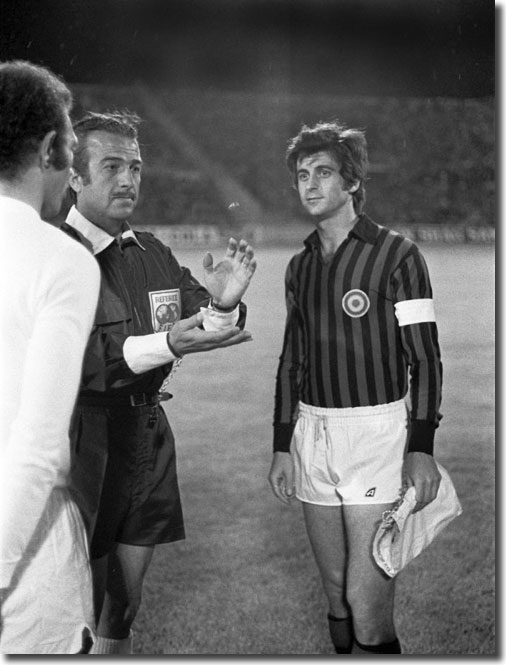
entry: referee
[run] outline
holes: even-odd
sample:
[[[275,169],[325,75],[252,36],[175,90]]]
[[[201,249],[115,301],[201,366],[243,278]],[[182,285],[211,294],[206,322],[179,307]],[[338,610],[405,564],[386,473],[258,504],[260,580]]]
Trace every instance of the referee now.
[[[244,329],[247,306],[240,301],[257,267],[252,248],[244,241],[229,240],[224,259],[215,265],[209,252],[203,258],[205,288],[177,260],[169,247],[147,232],[133,231],[129,222],[139,201],[142,160],[137,128],[140,120],[135,114],[117,112],[89,113],[73,125],[78,141],[70,183],[75,200],[61,229],[92,252],[100,266],[101,284],[96,316],[83,362],[82,379],[70,432],[72,459],[71,475],[73,495],[84,517],[90,536],[90,550],[98,638],[89,653],[96,655],[133,654],[133,624],[141,603],[144,580],[157,545],[185,539],[184,522],[178,485],[175,440],[161,402],[171,397],[164,387],[183,356],[192,353],[201,353],[249,341],[252,335]]]
[[[329,603],[328,625],[336,653],[401,654],[393,620],[394,580],[385,576],[372,559],[372,541],[383,512],[398,498],[402,485],[415,485],[418,511],[437,496],[440,476],[433,459],[434,434],[440,419],[442,369],[430,279],[424,258],[412,241],[371,221],[364,212],[367,148],[364,132],[334,123],[319,123],[312,127],[305,126],[289,144],[286,161],[303,206],[317,227],[305,241],[305,248],[290,260],[285,279],[287,318],[276,382],[274,425],[274,453],[269,480],[275,495],[286,504],[295,496],[301,501],[308,534]],[[404,400],[410,391],[410,408]]]

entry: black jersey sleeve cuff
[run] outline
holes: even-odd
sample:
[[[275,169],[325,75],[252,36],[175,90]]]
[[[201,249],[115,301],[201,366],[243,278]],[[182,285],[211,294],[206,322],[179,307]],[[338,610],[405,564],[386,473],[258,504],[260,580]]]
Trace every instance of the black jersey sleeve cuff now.
[[[290,452],[290,448],[291,440],[295,426],[295,423],[274,423],[274,431],[273,452]]]
[[[429,421],[421,420],[412,420],[411,425],[409,438],[407,452],[422,452],[433,456],[434,443],[436,424]]]

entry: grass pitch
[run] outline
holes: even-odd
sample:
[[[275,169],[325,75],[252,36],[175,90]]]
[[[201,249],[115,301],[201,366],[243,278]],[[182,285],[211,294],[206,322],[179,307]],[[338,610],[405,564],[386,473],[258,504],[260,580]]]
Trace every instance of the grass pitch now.
[[[166,407],[176,437],[179,474],[187,534],[186,541],[157,547],[145,584],[143,604],[135,624],[135,651],[139,654],[219,655],[334,655],[327,632],[325,599],[304,529],[300,505],[285,507],[274,498],[267,481],[271,452],[274,382],[285,320],[283,277],[286,265],[296,249],[259,249],[257,273],[245,299],[249,309],[247,328],[252,332],[255,342],[211,353],[187,356],[172,383],[173,398]],[[491,655],[495,654],[494,537],[494,251],[492,246],[422,246],[431,272],[444,366],[443,419],[436,436],[436,458],[450,471],[465,511],[440,536],[398,576],[396,620],[404,653],[422,655]],[[197,278],[202,279],[201,259],[204,252],[175,251],[181,264],[190,267]]]

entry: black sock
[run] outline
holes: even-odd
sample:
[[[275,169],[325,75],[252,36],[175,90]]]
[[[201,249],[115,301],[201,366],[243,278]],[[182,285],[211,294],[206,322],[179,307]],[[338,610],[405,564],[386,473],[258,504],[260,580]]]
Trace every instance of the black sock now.
[[[327,616],[328,620],[330,635],[336,653],[341,654],[351,653],[353,642],[353,630],[352,617],[348,616],[343,618],[339,618],[335,617],[329,613]]]
[[[359,642],[355,639],[356,645],[364,652],[378,654],[402,654],[400,644],[397,638],[391,642],[374,645],[364,645]]]

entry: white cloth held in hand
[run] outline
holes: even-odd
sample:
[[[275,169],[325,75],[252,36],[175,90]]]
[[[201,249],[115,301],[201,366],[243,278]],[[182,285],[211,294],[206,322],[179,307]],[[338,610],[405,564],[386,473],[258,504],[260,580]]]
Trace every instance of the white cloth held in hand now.
[[[393,510],[387,511],[376,533],[373,544],[373,556],[378,566],[383,569],[386,574],[393,577],[413,559],[420,554],[451,521],[462,513],[462,508],[449,474],[440,464],[436,462],[437,467],[441,475],[441,481],[437,496],[432,502],[416,513],[412,512],[416,505],[415,490],[413,486],[409,487]]]

